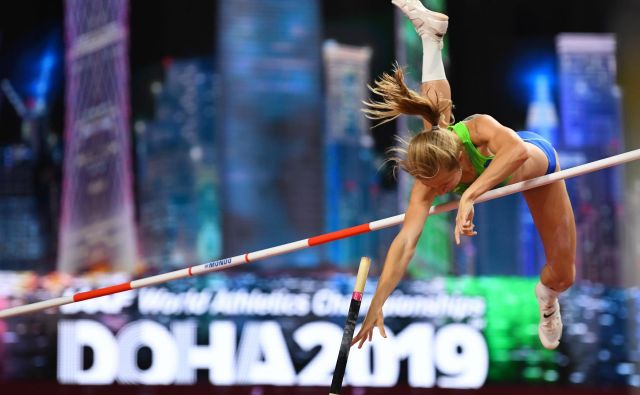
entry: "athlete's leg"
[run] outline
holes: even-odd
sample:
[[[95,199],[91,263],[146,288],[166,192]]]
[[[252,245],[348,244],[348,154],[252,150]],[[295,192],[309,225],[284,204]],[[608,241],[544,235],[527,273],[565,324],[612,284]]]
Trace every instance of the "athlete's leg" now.
[[[572,207],[563,180],[544,186],[523,193],[532,215],[534,222],[542,240],[547,260],[541,274],[541,282],[550,289],[559,292],[563,292],[573,284],[575,276],[576,233],[575,222]]]
[[[423,54],[421,94],[429,96],[433,100],[442,99],[451,100],[451,91],[449,83],[446,77],[441,51],[443,45],[442,41],[447,30],[449,17],[444,14],[431,11],[424,7],[420,0],[392,0],[392,3],[399,7],[402,11],[411,21],[422,40]],[[440,126],[447,127],[450,121],[451,111],[449,108],[445,113]],[[425,128],[431,128],[430,122],[425,121]]]
[[[542,271],[540,277],[541,281],[536,287],[535,293],[540,305],[540,319],[539,334],[543,345],[547,348],[557,348],[562,331],[562,326],[558,299],[558,295],[567,289],[574,283],[575,275],[576,232],[573,212],[564,181],[559,181],[548,185],[523,192],[526,201],[543,244],[547,262]]]

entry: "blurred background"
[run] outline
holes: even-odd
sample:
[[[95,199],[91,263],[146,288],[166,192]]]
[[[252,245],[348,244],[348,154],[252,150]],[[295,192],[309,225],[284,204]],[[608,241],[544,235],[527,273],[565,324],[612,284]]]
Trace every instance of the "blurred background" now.
[[[407,67],[409,85],[418,90],[421,70],[421,43],[411,24],[388,1],[340,0],[26,0],[0,3],[0,305],[2,309],[209,262],[403,213],[412,180],[389,169],[385,155],[396,137],[420,131],[421,121],[406,117],[376,128],[359,112],[371,82],[396,62]],[[561,299],[565,327],[561,345],[555,352],[542,349],[537,336],[538,310],[532,291],[545,258],[533,222],[520,195],[476,205],[477,236],[453,247],[451,213],[430,217],[407,276],[384,307],[388,337],[351,352],[343,393],[469,393],[452,389],[469,388],[485,393],[631,393],[640,388],[640,236],[640,164],[634,163],[567,181],[578,228],[577,282]],[[365,314],[389,244],[398,229],[390,228],[211,274],[65,306],[57,310],[0,321],[0,383],[8,392],[82,394],[123,393],[320,394],[328,391],[360,255],[374,259],[360,315]],[[486,112],[513,129],[538,131],[554,143],[564,169],[640,147],[640,2],[633,0],[510,0],[425,0],[426,5],[451,17],[443,51],[457,118]]]

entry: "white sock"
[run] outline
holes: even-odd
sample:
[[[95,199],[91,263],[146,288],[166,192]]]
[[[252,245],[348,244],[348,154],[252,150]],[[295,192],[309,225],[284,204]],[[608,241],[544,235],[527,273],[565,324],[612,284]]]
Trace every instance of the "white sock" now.
[[[445,80],[447,79],[444,68],[441,51],[442,43],[427,35],[421,36],[423,47],[423,58],[422,81],[423,82],[438,80]]]
[[[551,289],[545,285],[540,282],[539,281],[539,286],[538,288],[540,292],[540,296],[545,303],[549,304],[553,304],[558,297],[560,293]]]

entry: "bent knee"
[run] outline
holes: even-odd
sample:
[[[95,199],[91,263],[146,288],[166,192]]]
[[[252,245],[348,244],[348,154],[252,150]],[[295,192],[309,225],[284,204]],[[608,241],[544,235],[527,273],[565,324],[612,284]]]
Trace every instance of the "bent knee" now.
[[[567,274],[560,277],[556,280],[555,285],[553,289],[559,292],[563,292],[565,291],[572,286],[575,282],[575,272],[574,270],[571,274]]]
[[[548,278],[550,283],[549,286],[553,289],[559,292],[563,292],[569,288],[574,284],[576,275],[575,264],[575,260],[571,257],[565,257],[565,259],[552,261],[547,264]]]

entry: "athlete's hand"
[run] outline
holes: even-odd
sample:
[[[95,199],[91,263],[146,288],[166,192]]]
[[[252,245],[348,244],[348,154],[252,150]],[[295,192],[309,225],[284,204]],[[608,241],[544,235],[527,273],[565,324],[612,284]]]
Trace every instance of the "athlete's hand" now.
[[[474,209],[473,202],[463,196],[460,200],[456,218],[456,223],[454,233],[455,240],[457,245],[461,244],[460,243],[460,235],[474,236],[478,233],[474,231],[475,224],[474,226],[473,222],[474,214]]]
[[[352,342],[352,346],[359,342],[358,348],[361,348],[367,339],[371,341],[372,339],[374,327],[378,328],[381,335],[385,338],[387,337],[384,327],[384,323],[383,314],[381,310],[377,313],[375,313],[369,310],[361,327],[357,335],[353,338]]]

